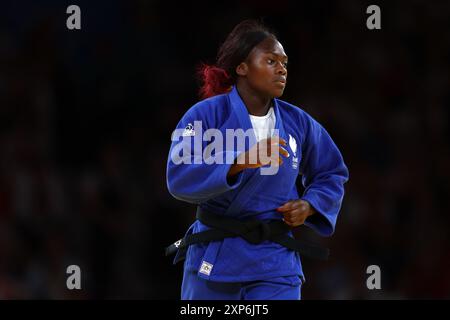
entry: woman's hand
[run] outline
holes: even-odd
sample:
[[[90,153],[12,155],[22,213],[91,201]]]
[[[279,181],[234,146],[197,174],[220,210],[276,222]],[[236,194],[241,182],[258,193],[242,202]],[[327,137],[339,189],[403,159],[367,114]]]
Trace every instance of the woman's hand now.
[[[285,157],[289,157],[289,152],[280,145],[286,146],[287,144],[285,140],[279,137],[272,137],[270,138],[261,140],[246,152],[239,155],[236,159],[234,164],[230,168],[228,175],[229,177],[235,175],[240,172],[247,168],[256,168],[268,165],[280,166],[283,162],[282,158],[280,154]]]
[[[285,223],[292,227],[296,227],[302,225],[309,216],[313,215],[316,211],[307,201],[301,200],[293,200],[289,201],[282,206],[276,209],[277,211],[283,213],[283,219]]]

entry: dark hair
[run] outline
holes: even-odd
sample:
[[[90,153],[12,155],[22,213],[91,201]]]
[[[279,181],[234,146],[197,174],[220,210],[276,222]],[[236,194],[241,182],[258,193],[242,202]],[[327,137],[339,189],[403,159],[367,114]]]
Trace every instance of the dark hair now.
[[[253,48],[268,37],[276,38],[275,34],[266,27],[260,22],[256,20],[245,20],[236,25],[219,49],[215,65],[209,65],[202,62],[197,71],[198,75],[203,82],[200,92],[200,97],[203,99],[220,94],[228,92],[237,79],[237,75],[235,70],[238,65],[245,60]]]

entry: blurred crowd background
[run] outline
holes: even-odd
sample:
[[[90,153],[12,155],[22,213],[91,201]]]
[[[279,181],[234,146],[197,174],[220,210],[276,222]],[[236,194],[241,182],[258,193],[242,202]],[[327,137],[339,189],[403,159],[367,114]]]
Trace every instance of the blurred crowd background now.
[[[2,2],[0,13],[0,299],[179,299],[182,265],[172,265],[172,258],[164,257],[164,247],[180,237],[194,219],[195,207],[172,198],[166,189],[165,172],[171,133],[184,112],[198,100],[198,82],[194,73],[199,62],[213,62],[219,46],[234,25],[246,18],[264,18],[265,23],[275,30],[290,59],[288,83],[283,99],[302,108],[314,117],[327,129],[342,152],[350,171],[350,178],[335,234],[330,238],[311,237],[331,249],[331,259],[326,262],[303,259],[306,281],[302,290],[303,299],[450,299],[450,241],[449,234],[450,132],[449,128],[450,90],[450,2],[418,0],[381,4],[381,30],[367,30],[366,25],[368,1],[270,1],[260,0],[216,2],[120,1],[18,1]],[[66,289],[66,267],[73,264],[80,266],[82,273],[82,291]],[[71,31],[66,28],[66,7],[75,3],[81,7],[81,30]],[[368,290],[366,267],[375,264],[381,268],[381,290]],[[301,226],[296,233],[309,235],[310,231]]]

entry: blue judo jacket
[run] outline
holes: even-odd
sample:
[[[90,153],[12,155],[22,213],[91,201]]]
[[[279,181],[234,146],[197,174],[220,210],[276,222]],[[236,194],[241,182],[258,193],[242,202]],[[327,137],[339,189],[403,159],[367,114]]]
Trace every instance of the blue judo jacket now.
[[[344,195],[344,184],[348,179],[349,173],[339,150],[325,129],[305,111],[280,99],[272,99],[276,118],[275,128],[281,138],[288,142],[289,158],[283,158],[283,163],[274,175],[261,174],[262,168],[244,170],[231,182],[226,178],[233,161],[240,153],[249,149],[256,141],[254,134],[250,134],[244,145],[223,142],[221,148],[209,148],[213,144],[220,146],[215,139],[208,135],[208,129],[219,129],[225,138],[228,129],[240,130],[252,132],[252,125],[247,109],[236,88],[228,93],[216,96],[198,102],[187,111],[176,127],[181,134],[173,135],[167,166],[167,184],[169,192],[177,199],[195,204],[214,213],[236,218],[255,218],[267,221],[282,218],[282,214],[275,210],[288,201],[295,199],[302,199],[309,202],[318,212],[305,220],[305,224],[322,236],[329,236],[333,234]],[[259,244],[252,244],[239,237],[204,243],[192,245],[188,248],[184,267],[191,271],[197,271],[200,277],[214,281],[227,282],[239,282],[261,280],[282,276],[298,276],[304,280],[299,254],[271,241],[265,241]],[[198,220],[191,225],[186,234],[201,232],[210,229]],[[299,177],[305,189],[302,195],[298,194],[296,182]],[[204,160],[209,154],[217,160],[213,163]],[[201,153],[197,150],[201,145]]]

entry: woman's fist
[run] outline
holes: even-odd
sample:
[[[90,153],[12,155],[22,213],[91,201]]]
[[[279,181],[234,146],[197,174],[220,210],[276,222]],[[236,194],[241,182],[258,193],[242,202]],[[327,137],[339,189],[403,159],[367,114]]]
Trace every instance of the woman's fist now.
[[[283,214],[283,219],[285,223],[292,227],[296,227],[302,225],[308,217],[315,213],[316,211],[307,201],[301,200],[293,200],[289,201],[282,206],[276,209]]]
[[[267,139],[263,139],[253,146],[246,152],[241,153],[236,159],[235,164],[232,165],[229,171],[228,176],[232,176],[247,168],[258,168],[263,166],[270,165],[275,167],[280,166],[283,162],[282,158],[280,154],[285,157],[289,157],[288,151],[282,147],[287,145],[286,141],[279,137],[272,137]]]

